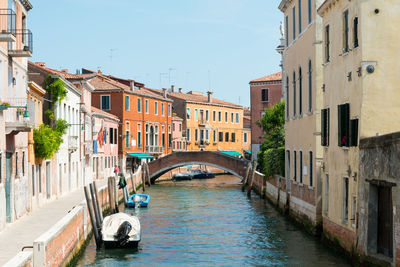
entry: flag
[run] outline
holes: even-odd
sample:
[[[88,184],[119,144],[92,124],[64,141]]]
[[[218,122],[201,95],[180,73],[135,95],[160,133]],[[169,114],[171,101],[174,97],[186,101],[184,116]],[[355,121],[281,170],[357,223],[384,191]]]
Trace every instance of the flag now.
[[[100,146],[102,146],[104,141],[103,140],[103,129],[101,126],[99,133],[98,132],[98,136],[97,140]]]

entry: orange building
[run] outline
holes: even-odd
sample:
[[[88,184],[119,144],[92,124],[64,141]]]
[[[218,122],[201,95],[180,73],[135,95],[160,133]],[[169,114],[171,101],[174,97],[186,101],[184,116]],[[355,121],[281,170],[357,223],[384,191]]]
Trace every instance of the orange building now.
[[[165,155],[172,152],[172,101],[165,96],[161,96],[152,92],[145,88],[143,84],[137,82],[104,75],[100,72],[95,72],[83,69],[83,74],[90,73],[94,76],[86,81],[93,87],[92,98],[92,106],[108,112],[115,115],[120,119],[119,131],[119,164],[122,168],[122,170],[129,169],[134,165],[139,164],[144,160],[155,158]]]

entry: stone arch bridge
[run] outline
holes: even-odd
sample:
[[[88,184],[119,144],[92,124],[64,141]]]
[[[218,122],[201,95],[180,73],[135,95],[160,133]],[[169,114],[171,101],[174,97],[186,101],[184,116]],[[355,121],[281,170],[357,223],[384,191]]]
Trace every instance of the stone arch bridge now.
[[[250,161],[225,154],[220,152],[208,151],[191,151],[189,152],[175,152],[166,156],[150,162],[148,163],[150,178],[153,184],[157,178],[169,171],[173,169],[187,165],[199,165],[197,164],[212,166],[222,169],[242,179],[246,174],[246,170],[250,162]]]

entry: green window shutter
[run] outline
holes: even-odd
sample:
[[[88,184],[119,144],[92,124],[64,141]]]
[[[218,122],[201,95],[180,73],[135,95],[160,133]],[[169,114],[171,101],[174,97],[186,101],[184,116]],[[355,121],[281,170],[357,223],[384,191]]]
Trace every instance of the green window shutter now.
[[[326,146],[326,119],[327,111],[326,109],[322,109],[321,114],[321,144],[322,146]]]
[[[358,146],[358,119],[354,119],[350,121],[350,146]]]
[[[343,122],[342,113],[342,105],[338,105],[338,146],[342,146],[342,136],[343,138],[342,130],[343,132],[342,127],[342,120]]]
[[[330,134],[330,108],[328,108],[327,110],[327,114],[326,133],[327,137],[326,139],[327,143],[326,146],[329,146]]]
[[[345,146],[348,147],[349,147],[350,141],[350,105],[351,104],[348,103],[344,104],[344,125],[345,133],[344,131],[345,137]]]

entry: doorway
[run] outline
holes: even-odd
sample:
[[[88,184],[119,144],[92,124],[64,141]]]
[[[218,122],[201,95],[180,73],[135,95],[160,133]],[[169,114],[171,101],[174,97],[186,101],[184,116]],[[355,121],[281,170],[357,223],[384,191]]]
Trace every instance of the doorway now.
[[[9,223],[11,222],[11,167],[12,153],[6,153],[6,178],[5,182],[6,202],[6,222]]]
[[[393,216],[392,193],[392,187],[378,187],[378,215],[377,219],[378,221],[377,228],[378,226],[377,237],[377,252],[389,257],[393,257]]]

